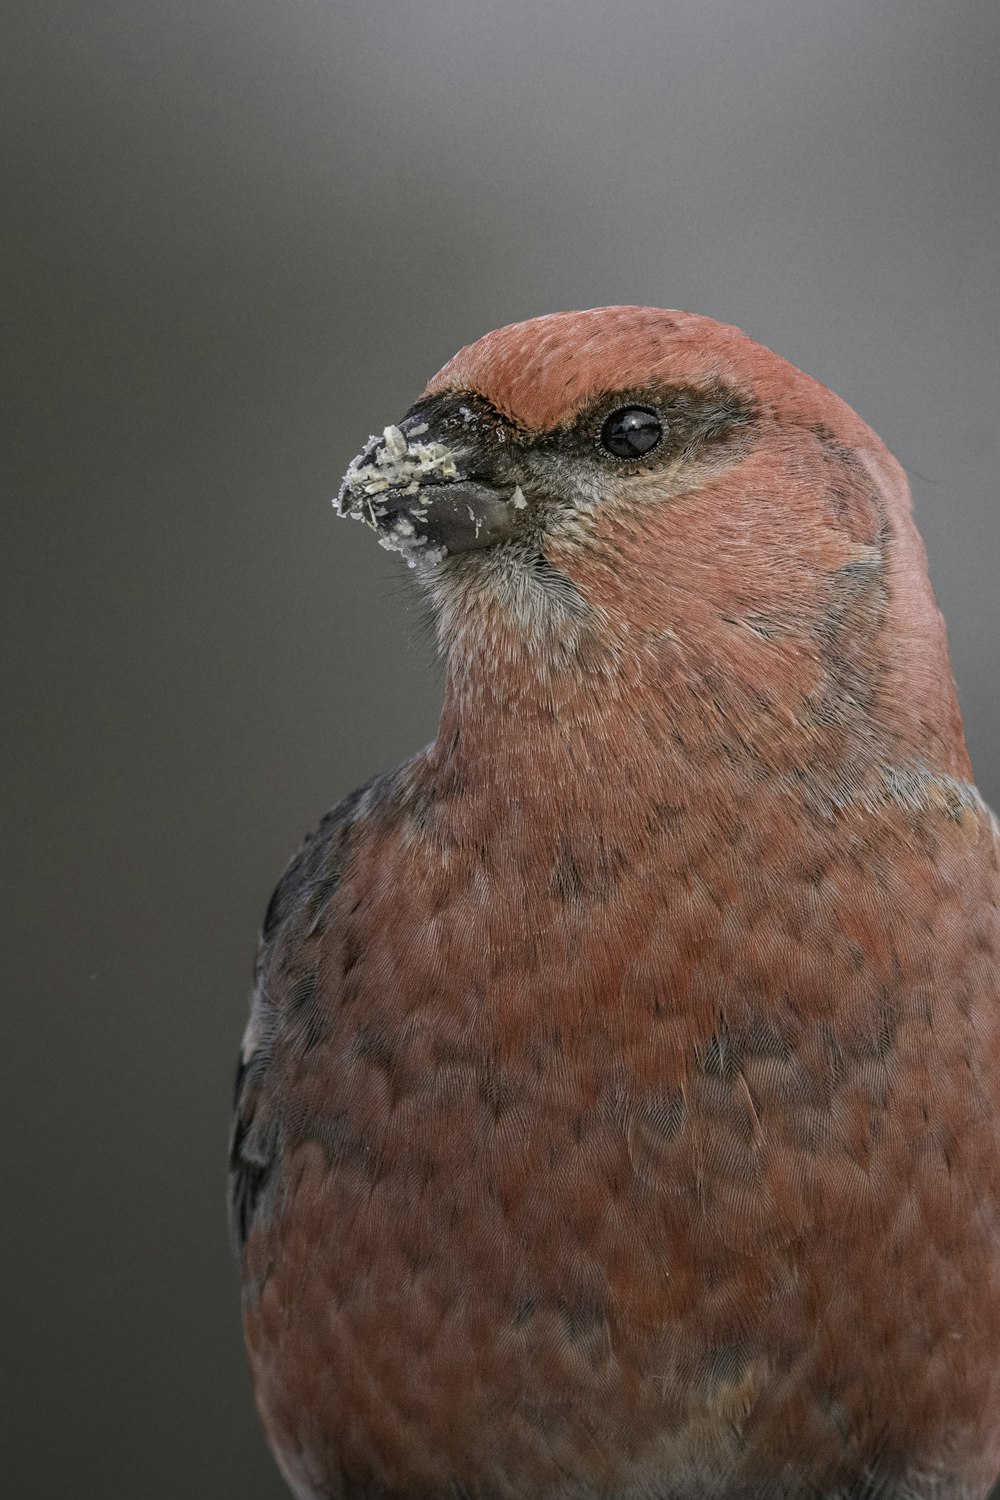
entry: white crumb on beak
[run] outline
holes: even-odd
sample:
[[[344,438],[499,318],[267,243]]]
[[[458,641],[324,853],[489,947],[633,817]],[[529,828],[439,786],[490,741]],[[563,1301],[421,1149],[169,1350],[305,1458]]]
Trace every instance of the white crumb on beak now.
[[[526,508],[527,502],[520,486],[516,485],[510,501],[515,509],[521,509]]]
[[[408,434],[391,424],[385,428],[380,439],[372,435],[363,453],[354,459],[349,466],[335,504],[341,515],[360,520],[379,532],[379,542],[384,548],[402,553],[411,567],[415,565],[417,554],[423,562],[436,563],[448,555],[445,546],[428,546],[426,537],[417,535],[412,518],[426,520],[426,506],[388,520],[387,504],[372,503],[375,497],[384,502],[389,492],[409,496],[416,494],[425,480],[442,481],[458,477],[458,469],[454,453],[442,443],[416,441],[429,430],[424,422],[412,428]],[[426,504],[433,504],[433,497],[429,495]]]
[[[407,441],[400,429],[393,425],[389,425],[383,430],[385,463],[395,462],[405,454],[407,449]]]
[[[366,495],[380,493],[385,490],[406,488],[411,494],[422,480],[429,477],[446,479],[457,477],[457,465],[452,451],[438,442],[422,443],[408,439],[398,427],[391,425],[385,428],[380,445],[372,458],[366,459],[361,455],[354,459],[348,469],[337,501],[343,514],[356,515],[360,506],[359,491]],[[373,437],[365,451],[379,440]],[[427,432],[424,424],[414,432]]]

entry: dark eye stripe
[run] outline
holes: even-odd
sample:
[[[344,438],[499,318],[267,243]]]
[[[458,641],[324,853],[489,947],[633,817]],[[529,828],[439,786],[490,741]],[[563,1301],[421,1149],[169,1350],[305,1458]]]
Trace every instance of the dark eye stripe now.
[[[646,407],[628,406],[613,412],[605,421],[601,429],[600,444],[607,452],[619,458],[632,459],[644,456],[657,447],[663,436],[663,423],[655,411]]]

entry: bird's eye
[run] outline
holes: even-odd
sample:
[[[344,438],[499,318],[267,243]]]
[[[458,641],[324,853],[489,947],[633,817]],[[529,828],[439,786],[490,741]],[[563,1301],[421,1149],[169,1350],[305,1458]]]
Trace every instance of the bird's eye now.
[[[601,430],[601,444],[609,453],[624,459],[641,457],[654,449],[663,437],[663,424],[654,410],[641,407],[625,407],[614,412],[606,419]]]

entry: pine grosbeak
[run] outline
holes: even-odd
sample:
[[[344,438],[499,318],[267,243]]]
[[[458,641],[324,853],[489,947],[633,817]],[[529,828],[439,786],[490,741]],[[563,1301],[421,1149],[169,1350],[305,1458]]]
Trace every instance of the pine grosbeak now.
[[[832,393],[732,328],[684,313],[625,307],[554,315],[503,329],[462,350],[350,467],[339,503],[410,561],[433,603],[448,676],[438,738],[406,765],[349,797],[319,824],[279,883],[265,920],[237,1090],[230,1201],[243,1272],[245,1326],[261,1415],[283,1473],[297,1497],[505,1500],[736,1500],[822,1497],[979,1500],[1000,1468],[1000,1040],[997,825],[972,784],[946,644],[901,469],[875,435]]]

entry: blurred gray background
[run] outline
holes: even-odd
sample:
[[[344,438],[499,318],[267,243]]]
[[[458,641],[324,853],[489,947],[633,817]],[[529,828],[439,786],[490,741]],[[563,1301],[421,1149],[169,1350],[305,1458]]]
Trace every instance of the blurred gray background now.
[[[830,385],[861,411],[908,466],[951,641],[973,757],[985,795],[1000,803],[1000,704],[997,697],[998,207],[997,0],[468,1],[194,0],[8,4],[2,24],[4,359],[4,766],[3,1229],[0,1483],[18,1497],[277,1500],[283,1493],[253,1413],[222,1206],[230,1086],[257,927],[272,885],[303,830],[348,790],[433,737],[440,680],[405,567],[330,508],[344,466],[370,432],[397,418],[452,351],[495,325],[552,310],[616,302],[674,305],[733,321]]]

